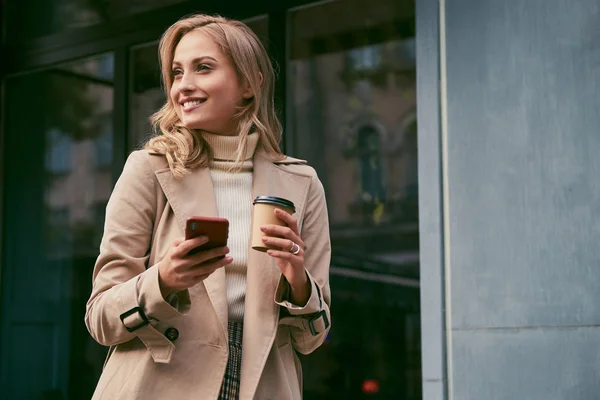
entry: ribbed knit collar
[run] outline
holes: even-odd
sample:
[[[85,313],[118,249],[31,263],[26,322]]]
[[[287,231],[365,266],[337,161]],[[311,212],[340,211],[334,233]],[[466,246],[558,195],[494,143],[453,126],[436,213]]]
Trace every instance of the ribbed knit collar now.
[[[205,132],[202,132],[202,136],[207,142],[210,145],[213,152],[213,156],[215,160],[220,160],[235,161],[236,157],[236,154],[240,140],[239,136],[230,136],[218,135]],[[258,133],[253,133],[248,135],[248,141],[245,155],[242,161],[252,159],[257,146],[259,137]]]

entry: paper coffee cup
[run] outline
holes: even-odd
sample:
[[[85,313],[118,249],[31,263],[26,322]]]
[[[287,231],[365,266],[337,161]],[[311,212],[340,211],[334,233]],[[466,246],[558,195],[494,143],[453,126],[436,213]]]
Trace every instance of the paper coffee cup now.
[[[272,225],[287,226],[285,222],[284,222],[275,215],[275,209],[280,209],[292,215],[295,211],[295,206],[292,202],[283,198],[270,196],[258,196],[253,202],[254,207],[253,212],[252,232],[251,243],[252,248],[259,251],[265,252],[270,248],[277,248],[266,246],[262,239],[266,234],[259,229],[263,225]]]

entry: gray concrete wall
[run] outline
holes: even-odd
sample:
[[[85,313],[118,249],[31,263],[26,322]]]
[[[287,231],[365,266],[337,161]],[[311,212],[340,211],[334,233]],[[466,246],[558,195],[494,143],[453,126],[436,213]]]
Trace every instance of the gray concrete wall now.
[[[419,76],[419,125],[421,254],[434,254],[422,260],[422,294],[424,399],[496,400],[600,399],[600,2],[593,0],[419,0],[417,20],[418,49]],[[437,60],[432,49],[438,47],[437,69],[429,64]],[[439,103],[434,105],[436,89]]]

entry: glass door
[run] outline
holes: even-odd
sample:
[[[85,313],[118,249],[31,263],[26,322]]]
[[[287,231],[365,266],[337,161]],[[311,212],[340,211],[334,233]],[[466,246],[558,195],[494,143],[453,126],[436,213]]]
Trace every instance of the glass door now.
[[[418,182],[417,177],[415,13],[415,2],[408,0],[346,0],[312,4],[289,11],[287,125],[293,156],[306,159],[315,168],[324,184],[328,201],[333,255],[331,271],[332,309],[332,329],[326,344],[308,357],[303,357],[306,399],[419,399],[421,394],[419,306]]]
[[[91,277],[102,233],[105,207],[112,189],[113,137],[113,53],[106,54],[6,80],[5,170],[5,243],[2,264],[2,332],[0,373],[3,399],[79,399],[90,398],[100,373],[106,351],[89,336],[84,323],[85,305],[91,291]]]

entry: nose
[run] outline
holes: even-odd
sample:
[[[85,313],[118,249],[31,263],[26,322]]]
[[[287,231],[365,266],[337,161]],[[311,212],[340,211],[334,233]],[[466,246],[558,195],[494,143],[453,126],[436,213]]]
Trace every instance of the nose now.
[[[178,88],[179,91],[183,93],[193,91],[195,87],[195,84],[193,78],[193,74],[188,74],[184,73],[179,81]]]

